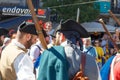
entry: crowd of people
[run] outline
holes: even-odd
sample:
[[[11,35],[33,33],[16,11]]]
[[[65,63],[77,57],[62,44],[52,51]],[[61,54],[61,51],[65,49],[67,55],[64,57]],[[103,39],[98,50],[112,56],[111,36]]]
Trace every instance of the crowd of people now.
[[[102,38],[93,40],[88,32],[79,24],[75,21],[71,19],[69,19],[62,23],[60,23],[54,30],[53,27],[52,22],[49,21],[45,23],[42,29],[42,32],[44,36],[45,40],[47,44],[47,49],[44,49],[41,43],[42,41],[39,39],[37,31],[35,28],[35,24],[32,22],[27,22],[25,21],[19,25],[17,31],[13,30],[8,31],[7,29],[0,28],[0,80],[73,80],[78,71],[80,71],[81,61],[82,54],[85,54],[85,63],[84,70],[83,74],[88,77],[89,80],[120,80],[118,64],[119,66],[119,51],[117,51],[113,43],[107,34],[105,32]],[[109,66],[110,67],[108,76],[104,76],[108,78],[109,79],[103,79],[103,72],[104,65],[106,65],[111,57],[112,57],[115,56],[115,61],[114,58]],[[120,38],[120,29],[116,28],[115,33],[111,35],[113,39],[117,44],[120,48],[119,44]]]

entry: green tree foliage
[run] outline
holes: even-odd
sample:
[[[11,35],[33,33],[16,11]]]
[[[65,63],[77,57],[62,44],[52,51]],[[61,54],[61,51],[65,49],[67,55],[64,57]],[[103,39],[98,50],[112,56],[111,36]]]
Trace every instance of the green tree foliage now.
[[[82,4],[81,3],[92,1],[96,1],[94,0],[43,0],[44,3],[43,8],[48,8],[48,6],[51,10],[51,14],[53,14],[57,13],[58,14],[57,18],[58,17],[57,19],[58,23],[61,19],[65,20],[68,19],[72,19],[76,20],[77,12],[78,7],[80,10],[80,15],[79,20],[82,24],[82,22],[91,21],[95,20],[99,14],[99,7],[94,5],[94,3],[90,3]]]

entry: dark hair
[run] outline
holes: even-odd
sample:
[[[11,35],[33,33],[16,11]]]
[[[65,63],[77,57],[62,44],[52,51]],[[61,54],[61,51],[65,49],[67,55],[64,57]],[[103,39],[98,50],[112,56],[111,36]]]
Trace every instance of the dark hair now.
[[[82,52],[83,48],[83,43],[80,37],[80,34],[78,32],[74,31],[59,31],[62,32],[64,34],[68,41],[72,44],[77,45],[77,42],[79,42],[80,49]]]
[[[37,35],[37,30],[36,32],[35,24],[30,22],[25,22],[25,21],[19,25],[18,30],[21,32],[29,33],[35,35]]]
[[[48,37],[48,36],[45,30],[43,29],[42,28],[43,35],[44,37]]]
[[[76,44],[80,37],[79,33],[75,31],[59,31],[62,32],[65,36],[66,38],[74,44]]]

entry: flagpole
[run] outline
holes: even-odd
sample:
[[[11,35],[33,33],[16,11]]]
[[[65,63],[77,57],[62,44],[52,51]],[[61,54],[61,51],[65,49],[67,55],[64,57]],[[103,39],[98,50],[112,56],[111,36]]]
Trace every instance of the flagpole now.
[[[43,35],[42,29],[42,25],[38,23],[38,18],[37,20],[36,14],[34,10],[34,7],[31,0],[27,0],[28,7],[30,10],[33,20],[35,24],[35,27],[37,31],[39,38],[39,39],[41,42],[43,49],[47,49],[47,45],[45,39]]]
[[[113,44],[117,51],[118,53],[119,51],[119,49],[117,45],[113,39],[111,34],[110,33],[107,29],[105,25],[105,24],[102,19],[99,19],[99,21],[102,25],[104,29],[109,36]]]
[[[120,27],[120,22],[118,18],[117,20],[117,17],[113,14],[111,10],[108,11],[111,16],[118,24]]]
[[[80,23],[79,22],[79,18],[80,10],[78,7],[77,11],[77,15],[76,22]]]

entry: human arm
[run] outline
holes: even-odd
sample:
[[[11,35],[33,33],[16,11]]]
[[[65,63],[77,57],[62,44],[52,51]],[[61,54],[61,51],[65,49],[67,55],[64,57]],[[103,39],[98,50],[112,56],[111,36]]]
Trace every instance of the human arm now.
[[[33,63],[29,56],[26,54],[22,54],[22,53],[15,59],[14,64],[14,68],[16,73],[17,79],[18,80],[35,80],[35,76],[33,72]]]

